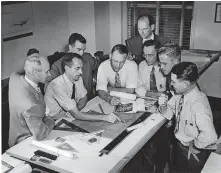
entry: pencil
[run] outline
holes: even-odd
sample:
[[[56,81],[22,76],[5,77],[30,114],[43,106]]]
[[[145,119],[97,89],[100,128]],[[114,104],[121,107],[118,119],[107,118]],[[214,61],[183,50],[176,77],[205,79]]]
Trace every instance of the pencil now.
[[[99,102],[99,107],[103,115],[104,114],[105,114],[102,107],[100,103]]]

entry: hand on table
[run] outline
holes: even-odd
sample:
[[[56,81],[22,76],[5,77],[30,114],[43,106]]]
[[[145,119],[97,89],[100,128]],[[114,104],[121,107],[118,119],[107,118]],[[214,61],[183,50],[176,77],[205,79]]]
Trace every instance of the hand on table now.
[[[113,107],[114,106],[120,104],[120,98],[118,97],[113,96],[112,98],[111,96],[110,103]]]
[[[111,123],[115,123],[117,121],[122,122],[120,118],[113,113],[111,113],[109,114],[104,116],[104,121],[110,122]]]

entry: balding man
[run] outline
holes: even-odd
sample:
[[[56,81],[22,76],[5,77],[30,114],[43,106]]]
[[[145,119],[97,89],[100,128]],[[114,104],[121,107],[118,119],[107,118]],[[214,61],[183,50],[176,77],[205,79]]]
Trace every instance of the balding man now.
[[[35,140],[41,140],[45,138],[49,135],[52,130],[54,126],[54,120],[51,118],[45,116],[45,110],[46,106],[45,105],[43,96],[38,85],[40,83],[45,83],[46,77],[50,76],[50,69],[48,61],[45,57],[30,57],[25,61],[24,70],[26,75],[22,75],[18,73],[13,73],[10,78],[9,85],[9,98],[10,118],[9,141],[9,146],[12,146],[20,142],[28,137],[33,136]]]
[[[155,25],[153,17],[150,15],[143,15],[139,17],[138,20],[137,24],[138,30],[139,35],[136,36],[129,39],[125,41],[129,52],[130,54],[131,52],[134,57],[134,61],[138,64],[144,59],[142,56],[142,46],[145,41],[149,40],[153,40],[160,43],[161,47],[162,46],[166,43],[171,41],[170,40],[160,36],[154,34]]]

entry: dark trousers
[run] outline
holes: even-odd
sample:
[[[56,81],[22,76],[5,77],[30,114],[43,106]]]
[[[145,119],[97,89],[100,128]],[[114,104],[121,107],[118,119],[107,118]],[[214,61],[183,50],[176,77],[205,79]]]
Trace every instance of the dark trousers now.
[[[167,165],[165,164],[170,162],[170,146],[172,142],[172,130],[171,128],[167,128],[164,124],[158,131],[148,142],[144,147],[144,157],[145,157],[144,161],[148,161],[150,165],[154,165],[155,167],[155,173],[163,173],[165,166]]]
[[[190,158],[188,160],[188,155],[189,147],[187,147],[183,145],[178,141],[176,141],[175,148],[175,161],[176,171],[177,173],[181,172],[190,173],[200,173],[208,157],[210,152],[207,150],[200,150],[200,153],[196,154],[199,160],[199,162],[195,159],[193,155],[191,154]]]

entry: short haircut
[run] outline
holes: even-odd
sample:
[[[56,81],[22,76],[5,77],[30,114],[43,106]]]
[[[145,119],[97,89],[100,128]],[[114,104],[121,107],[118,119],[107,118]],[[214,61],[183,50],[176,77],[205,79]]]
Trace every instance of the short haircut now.
[[[118,44],[114,46],[111,51],[112,55],[115,51],[117,51],[121,54],[125,54],[128,55],[128,50],[126,46],[122,44]]]
[[[137,21],[141,20],[145,20],[148,19],[150,27],[152,24],[155,24],[153,16],[149,14],[147,14],[143,15],[139,16],[139,17]]]
[[[178,64],[177,64],[172,68],[171,73],[175,74],[176,76],[177,74],[177,78],[182,80],[186,80],[192,83],[192,82],[196,82],[198,78],[198,70],[196,64],[195,64],[191,62],[182,62]]]
[[[144,42],[142,46],[142,51],[144,48],[145,47],[154,46],[154,47],[157,51],[160,47],[160,43],[154,40],[148,40]]]
[[[76,42],[77,41],[81,42],[82,44],[86,44],[86,40],[81,34],[77,33],[75,33],[71,34],[71,36],[69,38],[69,45],[74,45]]]
[[[39,72],[43,71],[42,70],[42,65],[44,62],[48,62],[47,58],[45,57],[38,57],[32,56],[34,57],[30,57],[25,60],[24,68],[25,72],[25,74],[30,74],[28,75],[32,74],[33,70],[35,70]]]
[[[83,61],[82,59],[82,55],[81,57],[80,55],[76,53],[69,52],[65,54],[62,59],[62,67],[64,72],[65,70],[65,66],[72,67],[73,63],[73,61],[71,61],[75,58],[79,59]]]
[[[180,47],[176,44],[174,43],[166,43],[165,45],[161,47],[158,51],[158,55],[160,56],[161,55],[166,55],[171,58],[176,59],[180,62],[181,60],[181,51]]]
[[[39,51],[37,49],[33,48],[29,49],[27,53],[27,57],[35,53],[38,53],[39,55]]]

